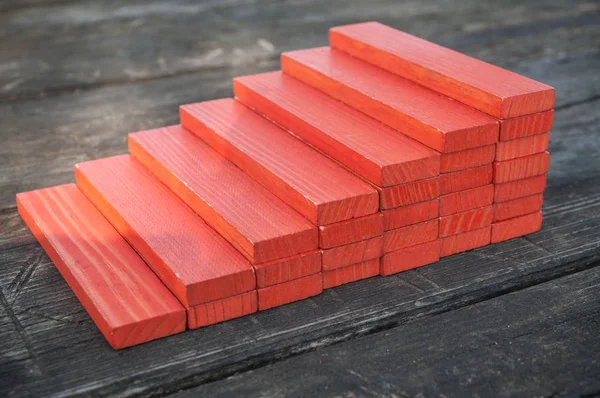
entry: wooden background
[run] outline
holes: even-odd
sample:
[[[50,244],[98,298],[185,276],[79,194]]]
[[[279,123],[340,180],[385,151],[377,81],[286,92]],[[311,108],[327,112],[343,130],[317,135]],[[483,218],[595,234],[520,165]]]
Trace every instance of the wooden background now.
[[[339,1],[301,0],[128,1],[6,0],[0,3],[0,391],[7,396],[91,395],[274,396],[487,396],[600,396],[600,68],[600,2],[593,0],[482,1],[478,0]],[[305,301],[118,352],[110,349],[55,268],[16,214],[15,193],[73,181],[73,163],[126,152],[126,133],[178,123],[178,104],[231,96],[231,77],[277,69],[281,51],[325,45],[329,26],[374,19],[550,84],[557,89],[555,122],[550,145],[552,161],[541,233],[444,259],[436,264],[387,278],[378,277],[330,290]]]

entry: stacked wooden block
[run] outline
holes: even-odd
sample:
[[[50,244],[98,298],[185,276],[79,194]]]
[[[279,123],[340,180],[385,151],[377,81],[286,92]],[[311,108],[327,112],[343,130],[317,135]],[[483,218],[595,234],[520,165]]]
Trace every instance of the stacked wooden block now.
[[[438,261],[442,257],[540,230],[545,174],[548,169],[548,133],[552,125],[554,89],[374,22],[333,28],[330,32],[330,47],[282,53],[282,71],[234,78],[235,99],[223,99],[180,106],[180,125],[129,134],[129,154],[82,163],[75,166],[76,183],[17,195],[19,211],[111,345],[121,348],[315,296],[325,289],[377,275],[388,275]]]

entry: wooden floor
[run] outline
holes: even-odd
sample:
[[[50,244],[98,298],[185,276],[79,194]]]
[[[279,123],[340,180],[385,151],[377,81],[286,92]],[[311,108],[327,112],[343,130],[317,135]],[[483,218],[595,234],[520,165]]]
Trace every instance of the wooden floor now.
[[[0,3],[0,392],[9,396],[84,395],[200,396],[389,396],[600,396],[600,3],[596,0],[515,0],[501,1],[461,0],[239,1],[132,1],[6,0]],[[327,291],[315,298],[121,351],[111,349],[16,213],[14,194],[23,191],[73,181],[72,165],[77,162],[126,152],[126,133],[178,123],[178,104],[231,96],[231,77],[278,69],[278,52],[327,44],[327,27],[365,20],[377,20],[553,85],[557,91],[555,122],[550,145],[552,159],[542,232],[444,259],[433,265],[386,278],[378,277]]]

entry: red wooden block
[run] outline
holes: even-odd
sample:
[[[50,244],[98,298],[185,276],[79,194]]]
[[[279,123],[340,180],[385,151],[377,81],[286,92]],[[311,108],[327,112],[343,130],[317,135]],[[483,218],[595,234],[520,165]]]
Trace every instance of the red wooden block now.
[[[271,262],[254,265],[257,282],[257,288],[261,288],[282,283],[317,273],[321,271],[322,267],[322,259],[320,251],[312,251],[307,253],[295,256],[289,258],[276,260]]]
[[[540,193],[544,192],[546,185],[546,174],[534,177],[510,182],[501,184],[495,184],[494,198],[494,202],[502,202]]]
[[[524,137],[548,132],[552,129],[554,114],[554,110],[545,111],[510,119],[500,120],[500,128],[499,141],[505,141],[512,140]]]
[[[263,74],[234,78],[234,90],[236,98],[302,139],[375,185],[385,187],[406,183],[439,175],[440,161],[439,154],[426,146],[384,125],[356,110],[280,72],[272,72]]]
[[[544,152],[548,149],[549,139],[549,133],[545,133],[512,140],[499,142],[496,147],[496,161],[503,161],[527,156],[539,153]]]
[[[192,307],[187,310],[188,314],[188,329],[194,329],[218,323],[251,314],[257,312],[258,308],[257,290],[248,292]]]
[[[379,269],[380,259],[376,258],[371,260],[328,271],[324,271],[322,276],[323,282],[323,289],[327,289],[375,276],[379,274]]]
[[[439,200],[440,204],[439,215],[442,217],[461,212],[473,209],[484,207],[492,204],[494,196],[494,185],[490,184],[484,186],[462,191],[452,193],[441,196]]]
[[[410,183],[384,188],[375,187],[379,193],[380,207],[382,210],[386,209],[390,209],[431,200],[439,197],[440,193],[440,186],[439,177],[435,177]]]
[[[19,213],[110,345],[116,350],[185,331],[186,315],[184,308],[136,253],[85,196],[72,184],[18,194],[16,199]]]
[[[371,238],[383,234],[383,216],[380,212],[371,215],[346,221],[344,221],[319,227],[319,247],[325,249],[348,244]]]
[[[441,154],[441,164],[440,173],[446,173],[473,168],[484,165],[490,164],[494,161],[495,155],[495,145],[489,145],[481,147],[468,149],[463,151]]]
[[[506,220],[495,223],[492,226],[492,230],[491,243],[496,243],[523,236],[539,231],[542,225],[542,211],[519,217]]]
[[[294,209],[317,225],[324,225],[374,213],[378,210],[377,193],[374,189],[326,157],[238,102],[230,98],[180,106],[181,124],[199,136],[219,153],[227,158]]]
[[[499,124],[495,119],[419,85],[394,75],[342,52],[323,47],[282,53],[281,64],[282,71],[327,94],[440,152],[451,152],[476,147],[493,144],[498,140]]]
[[[383,252],[388,253],[393,251],[427,242],[434,240],[438,238],[439,223],[437,219],[393,230],[384,232],[384,245]]]
[[[439,237],[441,238],[458,234],[482,228],[492,224],[494,213],[493,205],[481,208],[478,208],[459,213],[457,213],[444,217],[440,217],[439,222]]]
[[[174,194],[162,184],[143,166],[128,155],[114,157],[81,163],[75,166],[75,175],[78,186],[82,191],[141,256],[183,304],[189,307],[240,294],[255,288],[255,275],[252,267],[244,257],[212,229]]]
[[[309,276],[279,284],[263,288],[258,290],[258,307],[259,311],[287,304],[321,294],[323,287],[323,280],[321,272]]]
[[[490,244],[492,225],[486,227],[447,237],[441,239],[441,248],[440,257],[444,257],[470,250]]]
[[[523,179],[544,174],[549,170],[550,160],[550,156],[548,152],[542,153],[520,158],[499,162],[494,162],[494,183],[504,183]]]
[[[493,174],[493,165],[487,165],[445,174],[440,175],[440,191],[442,195],[467,190],[481,186],[487,185],[492,182]]]
[[[509,201],[494,204],[494,222],[500,221],[525,215],[531,213],[538,212],[542,209],[543,201],[543,194],[537,194]]]
[[[528,78],[408,34],[376,22],[367,22],[331,28],[329,37],[330,45],[400,76],[413,81],[496,117],[501,118],[509,118],[551,109],[554,103],[555,93],[553,88]]]
[[[386,231],[402,227],[427,221],[438,217],[439,201],[438,199],[428,201],[414,204],[383,211],[384,223],[384,231]]]
[[[324,250],[322,250],[323,267],[323,271],[326,271],[343,267],[381,257],[383,253],[383,236],[379,236],[374,238],[353,243],[346,245]]]
[[[385,254],[381,260],[380,274],[383,276],[388,276],[400,272],[437,262],[440,258],[441,243],[439,239],[426,243],[406,248]]]

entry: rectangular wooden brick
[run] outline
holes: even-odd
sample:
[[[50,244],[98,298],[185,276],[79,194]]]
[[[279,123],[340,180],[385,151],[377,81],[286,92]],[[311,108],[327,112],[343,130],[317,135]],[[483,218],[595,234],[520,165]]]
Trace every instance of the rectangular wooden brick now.
[[[499,142],[496,147],[496,161],[503,161],[527,156],[544,152],[548,149],[549,139],[549,133],[540,134],[512,140]]]
[[[386,231],[402,227],[427,221],[438,217],[439,213],[439,199],[435,199],[428,201],[404,206],[382,211],[384,223],[384,231]]]
[[[484,207],[492,204],[494,197],[494,184],[489,184],[483,186],[467,190],[447,194],[440,197],[439,214],[442,217],[461,212],[473,209]]]
[[[498,222],[492,225],[492,230],[491,243],[496,243],[523,236],[539,231],[542,225],[542,211]]]
[[[456,152],[446,153],[441,155],[441,164],[440,173],[446,173],[453,172],[490,164],[494,161],[496,149],[496,145],[488,145],[483,147],[473,148]]]
[[[115,349],[120,349],[184,331],[186,326],[186,313],[183,307],[146,264],[85,196],[72,184],[17,194],[16,198],[18,211],[23,219],[110,345]]]
[[[517,199],[494,204],[494,222],[510,219],[532,213],[538,212],[542,209],[543,201],[543,194],[537,194]]]
[[[496,184],[519,180],[544,174],[548,172],[550,164],[550,156],[548,152],[544,152],[542,153],[520,158],[499,162],[494,162],[494,183]]]
[[[494,202],[502,202],[528,196],[544,192],[546,185],[547,176],[544,173],[543,175],[501,184],[494,184]]]
[[[262,74],[234,78],[234,91],[237,99],[319,150],[368,181],[378,186],[384,187],[402,184],[439,175],[440,157],[437,152],[418,142],[384,125],[356,110],[301,82],[278,71]]]
[[[180,106],[181,125],[198,135],[213,148],[314,224],[323,225],[375,213],[378,209],[378,196],[376,191],[366,183],[326,157],[235,100],[229,98]]]
[[[390,275],[436,262],[440,260],[441,240],[435,240],[433,241],[384,254],[381,260],[380,273],[382,276],[386,276]]]
[[[485,206],[487,207],[478,208],[439,218],[439,237],[442,238],[482,228],[491,225],[493,220],[494,212],[493,206]]]
[[[380,212],[371,215],[327,225],[319,227],[319,248],[324,249],[340,246],[378,236],[383,234],[383,216]]]
[[[329,95],[432,148],[442,153],[464,150],[470,148],[493,144],[498,140],[499,126],[497,120],[458,102],[454,101],[424,87],[399,77],[344,53],[326,47],[282,53],[281,66],[283,72]]]
[[[441,195],[449,194],[487,185],[492,183],[494,169],[492,165],[487,165],[474,168],[440,175],[440,191]]]
[[[80,163],[75,166],[75,175],[78,186],[81,190],[141,256],[183,304],[189,307],[240,294],[254,289],[256,282],[253,267],[239,252],[210,227],[173,193],[156,179],[145,167],[127,154],[114,157]]]
[[[320,272],[322,268],[322,259],[321,252],[317,250],[284,259],[280,259],[265,263],[254,265],[257,283],[257,288],[261,288],[286,282],[314,274]]]
[[[327,271],[343,267],[381,257],[383,253],[383,236],[377,236],[377,237],[329,249],[321,250],[323,262],[323,271]]]
[[[431,200],[438,198],[440,194],[440,178],[436,177],[410,183],[384,188],[375,187],[379,194],[380,206],[381,210],[390,209]]]
[[[379,270],[380,258],[370,260],[348,266],[328,271],[324,271],[322,276],[323,280],[323,289],[327,289],[375,276],[379,274]]]
[[[436,219],[425,222],[389,231],[384,232],[384,243],[383,252],[387,253],[412,246],[438,239],[439,223],[437,219]]]
[[[492,226],[490,226],[456,235],[451,236],[440,239],[441,241],[441,248],[440,257],[444,257],[482,247],[490,244]]]
[[[547,111],[541,112],[509,119],[500,120],[500,128],[499,141],[506,141],[549,132],[552,128],[554,116],[554,110],[549,110]]]
[[[367,22],[336,27],[330,29],[329,38],[331,46],[391,72],[429,88],[493,116],[505,119],[551,109],[554,105],[555,91],[552,87],[512,72],[427,41],[376,22]]]
[[[188,329],[194,329],[218,323],[237,318],[254,313],[258,311],[258,307],[257,290],[248,292],[192,307],[187,310],[188,314]]]
[[[323,289],[323,278],[321,273],[317,273],[312,275],[263,288],[258,290],[258,309],[261,311],[308,298],[320,294]]]

